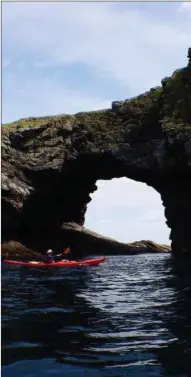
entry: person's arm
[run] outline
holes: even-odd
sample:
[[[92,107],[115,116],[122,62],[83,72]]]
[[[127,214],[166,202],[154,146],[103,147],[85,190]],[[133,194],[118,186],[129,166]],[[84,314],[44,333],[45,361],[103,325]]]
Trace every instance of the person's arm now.
[[[58,254],[56,255],[55,255],[54,259],[57,259],[58,257],[58,260],[60,256],[61,258],[62,254]]]

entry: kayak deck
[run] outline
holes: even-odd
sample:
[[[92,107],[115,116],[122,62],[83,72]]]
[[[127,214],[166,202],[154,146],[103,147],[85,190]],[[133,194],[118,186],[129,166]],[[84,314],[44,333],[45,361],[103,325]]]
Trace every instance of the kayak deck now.
[[[99,258],[89,259],[82,261],[70,261],[66,260],[57,262],[49,263],[33,261],[23,262],[21,261],[5,260],[4,261],[5,264],[18,265],[20,265],[30,267],[54,267],[52,268],[59,267],[69,267],[69,268],[73,267],[92,266],[96,266],[105,261],[106,259],[105,257],[101,257]]]

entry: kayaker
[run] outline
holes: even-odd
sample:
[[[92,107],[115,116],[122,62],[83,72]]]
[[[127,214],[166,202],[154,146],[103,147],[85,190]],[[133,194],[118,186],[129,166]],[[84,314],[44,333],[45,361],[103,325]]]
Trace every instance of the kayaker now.
[[[59,260],[61,256],[61,260],[62,258],[62,254],[59,254],[54,256],[53,253],[52,249],[49,249],[47,252],[47,254],[45,258],[45,261],[48,263],[54,263],[56,258],[58,260]],[[63,253],[64,254],[69,254],[71,251],[70,247],[69,247],[65,249]],[[66,262],[66,259],[65,260]]]
[[[47,254],[45,258],[46,262],[49,263],[54,263],[54,259],[53,252],[50,248],[47,252]]]

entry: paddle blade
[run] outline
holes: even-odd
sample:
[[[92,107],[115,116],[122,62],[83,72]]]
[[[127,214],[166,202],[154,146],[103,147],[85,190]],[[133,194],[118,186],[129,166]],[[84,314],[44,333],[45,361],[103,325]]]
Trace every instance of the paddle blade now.
[[[70,247],[69,247],[64,250],[64,254],[67,254],[71,252]]]

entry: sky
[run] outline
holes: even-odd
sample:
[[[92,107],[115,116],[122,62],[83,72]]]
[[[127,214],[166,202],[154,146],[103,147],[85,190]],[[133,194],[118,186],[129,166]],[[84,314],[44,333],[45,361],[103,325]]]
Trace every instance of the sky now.
[[[2,7],[2,122],[7,123],[21,118],[28,117],[59,114],[108,108],[113,100],[124,100],[141,93],[161,83],[162,78],[171,74],[174,70],[187,64],[187,52],[191,39],[191,3],[167,2],[96,3],[24,2],[3,2]],[[124,241],[143,239],[152,239],[158,242],[168,242],[169,230],[166,225],[160,196],[148,186],[123,179],[98,182],[100,188],[93,195],[93,201],[89,204],[86,219],[86,225],[97,231]],[[119,203],[123,197],[123,204]]]

